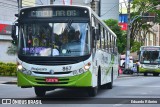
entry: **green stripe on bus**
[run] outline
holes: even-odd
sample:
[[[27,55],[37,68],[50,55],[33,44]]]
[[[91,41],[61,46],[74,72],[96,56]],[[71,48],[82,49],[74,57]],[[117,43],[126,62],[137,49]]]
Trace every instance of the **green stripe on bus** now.
[[[111,61],[109,65],[108,69],[106,69],[106,74],[107,76],[109,72],[112,68],[114,63],[115,58],[114,55],[111,55]]]

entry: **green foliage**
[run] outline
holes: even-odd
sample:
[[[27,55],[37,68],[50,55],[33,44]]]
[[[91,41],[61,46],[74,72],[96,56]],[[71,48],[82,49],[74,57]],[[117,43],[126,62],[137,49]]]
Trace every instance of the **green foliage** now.
[[[0,76],[16,76],[16,73],[17,69],[16,64],[10,63],[6,63],[0,62]]]
[[[117,35],[117,42],[118,52],[120,53],[124,53],[126,45],[126,32],[122,31],[120,26],[118,25],[118,21],[113,19],[107,19],[109,20],[104,20],[104,21],[109,28]]]
[[[138,45],[139,46],[141,44],[141,45],[144,44],[144,40],[145,39],[148,32],[150,32],[150,28],[152,28],[153,25],[152,25],[146,22],[148,22],[148,18],[144,18],[146,16],[146,13],[153,13],[156,14],[156,18],[152,18],[152,19],[150,18],[150,21],[152,21],[153,23],[160,23],[160,11],[156,9],[156,7],[158,4],[160,4],[160,0],[133,0],[132,4],[132,10],[135,10],[131,13],[131,21],[132,23],[131,23],[131,29],[130,30],[131,31],[131,34],[130,37],[131,37],[131,49],[132,49],[132,51],[137,51],[137,50],[140,50],[138,48],[136,48],[136,45]],[[135,38],[141,38],[141,40],[139,40],[140,43],[137,42],[135,42]],[[141,35],[138,33],[141,32]],[[138,36],[141,36],[141,37],[138,37]],[[143,37],[142,39],[141,37]],[[142,17],[141,16],[142,15]]]
[[[133,45],[131,49],[131,52],[134,52],[139,50],[141,46],[141,43],[136,41],[132,43],[134,44]]]

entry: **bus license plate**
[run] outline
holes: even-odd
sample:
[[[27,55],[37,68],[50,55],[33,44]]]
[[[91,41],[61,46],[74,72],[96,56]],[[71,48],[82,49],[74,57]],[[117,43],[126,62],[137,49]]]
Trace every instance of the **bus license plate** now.
[[[57,83],[58,81],[59,83],[58,78],[46,78],[46,82]]]

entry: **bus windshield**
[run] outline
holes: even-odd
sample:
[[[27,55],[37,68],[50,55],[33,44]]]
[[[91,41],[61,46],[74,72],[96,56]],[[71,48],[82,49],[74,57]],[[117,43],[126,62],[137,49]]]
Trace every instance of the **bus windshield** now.
[[[140,57],[141,63],[160,63],[160,52],[158,51],[141,51]]]
[[[82,56],[90,54],[90,41],[88,33],[89,29],[88,23],[72,23],[72,21],[68,21],[68,23],[38,23],[24,24],[20,27],[22,27],[21,32],[19,50],[19,54],[23,55],[32,56],[52,56],[56,57],[63,56]]]

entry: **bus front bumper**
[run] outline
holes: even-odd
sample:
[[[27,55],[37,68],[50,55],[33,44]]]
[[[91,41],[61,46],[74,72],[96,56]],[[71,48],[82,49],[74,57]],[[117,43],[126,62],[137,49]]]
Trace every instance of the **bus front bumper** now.
[[[66,77],[52,77],[54,78],[58,78],[58,82],[50,83],[52,82],[46,82],[46,78],[48,77],[40,77],[32,76],[24,74],[23,73],[18,71],[17,74],[18,79],[17,80],[17,85],[21,87],[29,87],[44,86],[62,87],[88,87],[92,86],[91,79],[92,81],[92,76],[90,71],[88,71],[82,74],[74,76]]]
[[[151,69],[139,67],[139,73],[160,73],[160,69],[159,68],[157,69]]]

